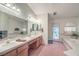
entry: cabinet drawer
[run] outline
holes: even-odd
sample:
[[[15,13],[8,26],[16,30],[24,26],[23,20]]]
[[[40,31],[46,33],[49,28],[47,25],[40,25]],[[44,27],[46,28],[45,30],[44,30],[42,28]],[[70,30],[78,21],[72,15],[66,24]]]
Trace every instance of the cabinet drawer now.
[[[12,50],[14,51],[9,52],[6,54],[4,55],[7,56],[16,56],[17,54],[16,50]]]
[[[28,49],[28,46],[26,44],[18,48],[18,54],[22,52],[23,50]]]

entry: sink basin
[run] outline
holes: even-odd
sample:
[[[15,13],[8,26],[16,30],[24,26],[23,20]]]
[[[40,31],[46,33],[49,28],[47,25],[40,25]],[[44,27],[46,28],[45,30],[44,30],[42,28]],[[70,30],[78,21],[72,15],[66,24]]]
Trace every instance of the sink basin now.
[[[13,42],[9,42],[11,43],[4,43],[0,44],[0,52],[4,51],[11,47],[15,45]]]
[[[13,41],[9,43],[4,43],[0,44],[0,52],[2,52],[12,48],[20,44],[21,43],[23,42],[19,42]]]
[[[27,40],[22,39],[24,40],[21,39],[17,39],[16,42],[25,42]]]
[[[11,45],[15,43],[14,41],[10,42],[5,42],[1,44],[0,43],[0,47]]]

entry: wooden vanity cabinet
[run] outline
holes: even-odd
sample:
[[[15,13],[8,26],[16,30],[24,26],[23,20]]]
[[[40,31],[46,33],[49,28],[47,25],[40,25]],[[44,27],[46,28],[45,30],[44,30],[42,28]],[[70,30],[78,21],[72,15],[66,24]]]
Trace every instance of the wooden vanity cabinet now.
[[[39,41],[41,46],[43,43],[43,39],[41,35],[40,37],[40,40]]]
[[[9,52],[4,55],[5,56],[16,56],[17,55],[17,51],[15,50],[13,50]]]
[[[36,47],[37,49],[40,45],[40,39],[37,39]]]
[[[38,48],[41,44],[42,46],[42,37],[41,36],[37,38],[37,42],[36,47]]]
[[[24,45],[18,48],[18,56],[28,56],[28,48],[27,44]]]
[[[41,44],[42,46],[42,36],[40,36],[36,38],[27,43],[23,44],[16,48],[12,50],[5,54],[5,56],[26,56],[30,55],[31,52],[40,47]]]
[[[23,45],[9,52],[4,55],[6,56],[28,56],[28,48],[27,44],[23,44]]]
[[[18,54],[18,56],[28,56],[28,50],[26,48],[25,50]]]
[[[40,47],[41,43],[42,45],[42,39],[40,35],[39,37],[38,37],[34,39],[27,44],[29,44],[29,48],[28,53],[30,54],[28,54],[29,56],[32,52],[33,51]]]
[[[42,38],[40,37],[42,36],[38,37],[33,40],[29,43],[29,47],[31,50],[34,49],[38,48],[42,43]],[[31,44],[30,45],[30,43],[31,43]]]

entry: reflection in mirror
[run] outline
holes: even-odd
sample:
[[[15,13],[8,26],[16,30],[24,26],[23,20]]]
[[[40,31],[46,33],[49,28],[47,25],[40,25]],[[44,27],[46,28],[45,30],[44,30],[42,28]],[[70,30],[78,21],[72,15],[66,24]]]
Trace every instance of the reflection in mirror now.
[[[37,25],[36,30],[39,31],[39,28],[37,27],[39,27],[37,23]]]
[[[19,36],[26,35],[27,35],[27,32],[28,24],[26,20],[18,18],[14,16],[7,14],[3,12],[0,12],[0,38],[2,39],[7,37],[11,38],[9,37],[15,37],[21,35]]]
[[[9,19],[8,18],[7,14],[6,14],[2,12],[0,12],[0,39],[6,38],[7,36],[8,30],[7,32],[8,26],[8,20],[5,19]]]
[[[35,28],[35,24],[32,24],[32,31],[35,31],[34,26]]]
[[[5,37],[10,38],[21,36],[34,35],[40,31],[41,31],[42,27],[41,29],[41,24],[31,21],[30,22],[28,18],[28,20],[21,19],[11,15],[7,14],[3,12],[0,12],[0,39],[7,38]]]
[[[28,24],[26,20],[15,17],[11,16],[13,17],[9,17],[9,26],[8,24],[9,28],[8,30],[9,38],[11,34],[14,35],[18,36],[21,35],[19,36],[26,35],[27,35],[27,31],[28,25],[27,27]]]
[[[29,35],[34,35],[40,32],[42,32],[41,29],[41,24],[34,22],[30,21],[29,19],[28,22],[28,28],[30,29],[27,29],[31,31],[29,31]]]

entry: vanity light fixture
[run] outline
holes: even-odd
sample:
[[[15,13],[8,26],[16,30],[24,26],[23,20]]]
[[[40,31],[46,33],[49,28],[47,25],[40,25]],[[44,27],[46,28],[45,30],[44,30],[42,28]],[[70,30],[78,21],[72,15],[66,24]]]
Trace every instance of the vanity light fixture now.
[[[20,9],[15,9],[18,11],[20,11]]]
[[[20,12],[22,11],[18,8],[17,8],[16,4],[4,3],[0,4],[8,8],[9,8],[18,12]]]
[[[12,9],[16,9],[16,7],[12,7]]]
[[[9,7],[12,6],[10,4],[6,3],[5,5]]]

